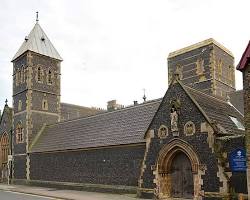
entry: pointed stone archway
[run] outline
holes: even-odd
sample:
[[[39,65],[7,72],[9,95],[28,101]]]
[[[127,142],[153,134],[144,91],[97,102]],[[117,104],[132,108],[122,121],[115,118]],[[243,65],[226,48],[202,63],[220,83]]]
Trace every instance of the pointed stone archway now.
[[[7,182],[8,176],[8,162],[9,146],[9,138],[7,133],[4,133],[1,138],[0,143],[0,154],[1,160],[0,158],[1,169],[0,174],[1,172],[1,181],[3,182]]]
[[[201,182],[202,184],[200,169],[199,171],[200,162],[197,155],[193,149],[190,144],[180,139],[173,139],[160,150],[157,162],[157,175],[156,180],[158,197],[161,199],[174,198],[183,198],[200,199],[201,187]]]

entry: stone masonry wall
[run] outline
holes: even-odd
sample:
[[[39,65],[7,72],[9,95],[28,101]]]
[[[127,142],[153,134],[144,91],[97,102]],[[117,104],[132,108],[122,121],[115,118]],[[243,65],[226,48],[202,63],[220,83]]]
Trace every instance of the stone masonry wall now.
[[[241,137],[229,138],[231,139],[227,138],[221,139],[217,142],[219,143],[221,148],[221,152],[224,152],[224,156],[226,160],[226,166],[228,170],[226,171],[232,171],[230,170],[229,161],[229,157],[231,152],[239,148],[244,149],[245,147],[245,137],[243,136],[239,136]],[[229,185],[230,183],[230,188],[234,190],[237,193],[242,193],[247,194],[247,183],[246,172],[232,172],[231,176],[229,176],[230,178]]]
[[[184,84],[188,85],[188,86],[196,88],[205,92],[211,94],[211,76],[210,61],[212,45],[207,45],[184,53],[168,59],[168,72],[169,78],[168,76],[169,83],[171,82],[173,75],[173,73],[178,69],[176,68],[180,67],[181,76],[180,78]],[[197,63],[197,62],[200,58],[200,66],[203,66],[203,72],[198,70]]]
[[[146,156],[144,165],[145,165],[144,172],[141,177],[141,187],[148,189],[156,189],[156,183],[154,179],[156,178],[154,171],[157,165],[157,160],[160,150],[174,138],[178,138],[185,141],[190,145],[197,155],[200,161],[200,163],[205,169],[204,173],[201,177],[202,181],[201,186],[201,190],[207,192],[219,192],[222,185],[222,183],[217,175],[218,169],[217,157],[213,152],[212,140],[209,139],[208,132],[201,129],[201,125],[207,121],[197,107],[187,95],[184,91],[179,84],[175,84],[169,89],[164,97],[162,102],[156,115],[150,125],[149,130],[152,130],[154,132],[154,136],[151,140],[147,155]],[[180,112],[178,118],[179,136],[174,137],[170,130],[171,125],[170,114],[171,106],[171,102],[176,99],[180,99]],[[195,125],[195,133],[188,136],[184,134],[184,126],[188,121],[192,121]],[[163,138],[158,137],[158,131],[161,125],[167,126],[168,132],[167,137]],[[144,196],[148,196],[146,192]]]
[[[43,153],[35,153],[30,155],[31,163],[30,176],[31,180],[66,182],[84,183],[101,184],[116,185],[137,186],[140,169],[145,149],[145,145],[141,145],[137,146],[124,146],[109,148],[93,149],[78,151],[59,152]]]
[[[22,155],[24,156],[14,156],[13,163],[14,164],[13,171],[14,179],[26,179],[26,155]]]

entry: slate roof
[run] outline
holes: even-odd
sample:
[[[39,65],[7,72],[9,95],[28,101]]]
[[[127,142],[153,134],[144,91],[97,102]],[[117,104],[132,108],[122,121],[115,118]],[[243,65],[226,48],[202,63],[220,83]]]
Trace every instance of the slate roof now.
[[[92,116],[74,120],[67,121],[47,126],[34,146],[32,147],[31,152],[56,151],[56,150],[75,149],[97,147],[115,145],[139,143],[144,142],[143,136],[160,104],[161,100],[155,100],[153,101],[122,109],[110,112],[103,113]]]
[[[244,134],[244,130],[238,129],[236,125],[234,123],[229,117],[230,116],[237,118],[240,123],[244,124],[244,117],[232,104],[228,102],[211,95],[206,94],[186,86],[184,86],[185,90],[190,94],[192,99],[196,101],[200,107],[205,113],[205,114],[211,121],[212,122],[217,122],[215,123],[217,126],[219,130],[220,128],[220,134],[230,135],[235,134]]]
[[[141,143],[145,142],[144,135],[156,112],[162,100],[162,98],[153,101],[114,111],[102,113],[87,117],[63,122],[46,126],[39,138],[34,144],[31,149],[31,152],[57,151],[69,149],[78,149],[100,147],[116,145]],[[243,125],[243,115],[230,103],[186,86],[184,86],[180,83],[183,88],[198,107],[210,123],[216,128],[218,136],[233,135],[240,135],[244,134],[244,130],[240,130],[229,117],[230,116],[237,118]]]
[[[230,101],[236,108],[237,109],[244,115],[244,91],[242,90],[236,90],[238,91],[231,92],[227,95],[230,97]]]
[[[63,61],[61,57],[45,33],[42,29],[38,22],[36,23],[34,27],[30,33],[25,39],[21,46],[15,55],[12,60],[13,61],[20,56],[25,52],[29,50],[39,54],[43,55]]]

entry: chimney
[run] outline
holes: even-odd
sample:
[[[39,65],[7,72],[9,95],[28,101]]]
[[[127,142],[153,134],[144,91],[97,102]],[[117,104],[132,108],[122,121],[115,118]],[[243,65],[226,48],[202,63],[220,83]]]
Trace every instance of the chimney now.
[[[138,101],[134,101],[134,106],[138,105]]]
[[[109,111],[113,111],[119,109],[123,108],[122,107],[122,105],[116,103],[118,102],[115,100],[110,100],[112,101],[108,101],[107,104],[107,110]]]

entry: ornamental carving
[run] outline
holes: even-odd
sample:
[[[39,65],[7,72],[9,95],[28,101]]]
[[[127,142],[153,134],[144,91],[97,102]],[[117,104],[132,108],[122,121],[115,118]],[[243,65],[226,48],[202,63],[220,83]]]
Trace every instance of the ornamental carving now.
[[[197,75],[203,75],[204,71],[205,71],[204,66],[204,60],[200,58],[199,58],[196,63],[196,71]]]
[[[193,135],[195,132],[195,125],[192,121],[188,121],[185,125],[184,127],[184,131],[185,135]]]
[[[166,138],[168,135],[168,128],[165,126],[163,125],[162,124],[158,130],[158,137],[161,138]]]
[[[183,80],[183,67],[181,65],[177,65],[175,72],[175,74],[178,74],[179,76],[180,81],[182,78]]]
[[[175,106],[172,106],[170,115],[171,123],[171,131],[174,132],[178,132],[178,114],[176,109]]]

